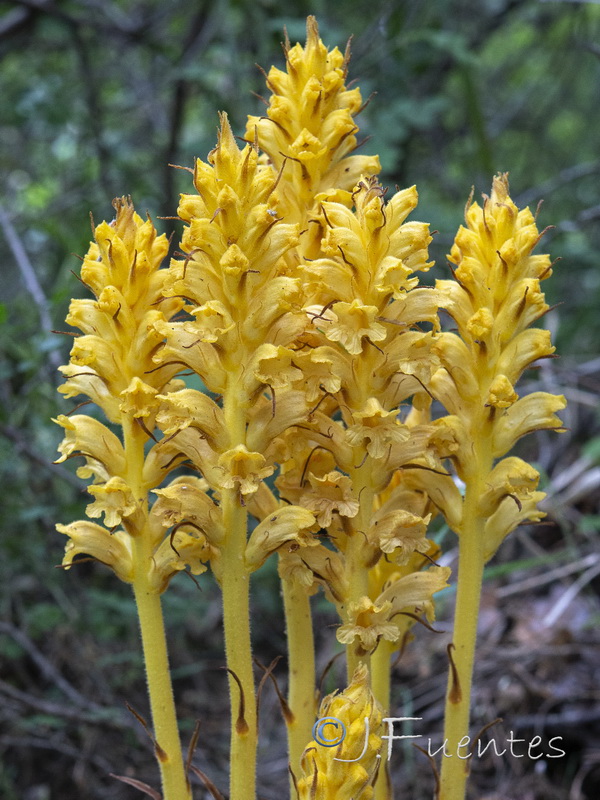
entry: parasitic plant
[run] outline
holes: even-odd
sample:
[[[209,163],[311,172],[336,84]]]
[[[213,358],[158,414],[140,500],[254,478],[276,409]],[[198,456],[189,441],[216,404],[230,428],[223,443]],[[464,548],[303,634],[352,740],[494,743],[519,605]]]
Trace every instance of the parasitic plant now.
[[[415,621],[430,629],[436,593],[447,586],[450,570],[437,564],[441,548],[428,537],[431,520],[440,513],[459,538],[459,571],[444,732],[453,747],[467,735],[479,599],[484,566],[517,524],[540,519],[537,470],[507,452],[526,432],[562,428],[557,415],[565,400],[539,391],[520,399],[514,385],[536,359],[553,355],[549,332],[529,327],[548,310],[539,282],[551,274],[550,258],[531,254],[541,235],[529,210],[519,211],[509,197],[506,175],[495,177],[491,196],[469,206],[450,255],[454,279],[422,287],[416,273],[429,271],[429,225],[407,219],[417,206],[417,188],[399,189],[390,197],[378,181],[379,159],[357,154],[356,117],[364,106],[359,90],[346,84],[350,53],[324,47],[314,18],[308,17],[306,46],[284,44],[286,70],[272,68],[266,77],[271,96],[264,117],[250,116],[241,148],[223,113],[215,149],[191,169],[194,190],[181,196],[178,213],[184,224],[180,245],[168,267],[162,267],[169,243],[122,198],[115,201],[116,219],[97,226],[80,277],[95,299],[73,300],[66,322],[79,328],[60,390],[68,399],[82,394],[102,410],[107,423],[81,413],[57,418],[65,433],[59,461],[82,455],[79,477],[90,479],[90,519],[57,526],[68,538],[63,565],[69,569],[81,554],[105,564],[133,588],[139,616],[163,800],[191,799],[190,771],[201,777],[214,798],[222,796],[209,778],[182,757],[170,677],[160,597],[175,574],[212,572],[222,592],[224,647],[230,699],[230,800],[255,800],[259,709],[252,656],[251,576],[273,556],[278,559],[288,642],[288,699],[282,703],[287,729],[291,800],[391,800],[395,790],[382,762],[382,718],[391,711],[391,656],[407,644]],[[345,647],[348,687],[317,702],[311,596],[322,589],[337,613],[336,638]],[[465,760],[444,759],[440,800],[463,800],[466,783]],[[346,733],[333,747],[323,746],[323,719]],[[438,311],[452,316],[458,332],[442,331]],[[156,797],[156,792],[135,779],[123,779]]]
[[[155,751],[160,768],[165,800],[181,800],[192,795],[185,775],[171,685],[160,597],[175,573],[187,567],[196,575],[204,570],[205,539],[182,531],[167,537],[158,519],[149,513],[149,493],[164,480],[165,472],[180,460],[171,447],[157,443],[146,453],[144,448],[153,435],[160,394],[181,382],[172,379],[176,370],[171,364],[157,369],[152,359],[163,338],[156,327],[178,311],[182,303],[177,299],[161,302],[166,271],[159,269],[169,247],[164,235],[159,237],[151,221],[142,222],[128,199],[115,200],[116,217],[112,223],[101,222],[94,230],[95,241],[85,257],[80,278],[96,299],[72,300],[67,322],[83,332],[75,338],[69,364],[60,368],[67,381],[58,389],[68,397],[85,395],[101,409],[109,423],[120,428],[120,437],[101,421],[87,415],[61,416],[56,420],[65,430],[59,462],[82,455],[87,463],[77,470],[80,477],[94,480],[87,489],[95,500],[87,508],[87,515],[94,519],[104,517],[104,526],[87,520],[57,526],[58,530],[69,537],[63,564],[69,569],[77,555],[85,554],[110,567],[120,579],[132,585],[138,612],[155,736]]]

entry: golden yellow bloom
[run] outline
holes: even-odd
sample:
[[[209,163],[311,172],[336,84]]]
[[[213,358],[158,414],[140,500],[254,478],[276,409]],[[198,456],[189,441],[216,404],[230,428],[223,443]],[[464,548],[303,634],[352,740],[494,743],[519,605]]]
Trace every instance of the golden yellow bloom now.
[[[399,419],[401,404],[424,385],[440,364],[432,349],[437,326],[435,290],[419,288],[415,271],[428,269],[429,225],[406,220],[418,203],[415,186],[398,192],[386,202],[384,190],[374,178],[361,178],[352,195],[355,211],[338,202],[322,200],[325,233],[321,242],[322,256],[303,265],[309,296],[306,311],[313,327],[308,339],[311,349],[294,355],[294,363],[304,370],[306,393],[316,404],[308,420],[288,435],[285,465],[277,484],[283,497],[315,512],[318,524],[326,528],[338,554],[323,545],[304,550],[301,562],[296,554],[281,555],[280,572],[311,590],[321,583],[342,619],[337,638],[348,646],[349,672],[380,645],[390,659],[387,644],[398,644],[410,624],[400,611],[433,613],[432,595],[446,585],[447,571],[421,571],[432,545],[424,537],[430,514],[419,515],[390,504],[378,515],[376,496],[388,485],[395,470],[407,465],[441,470],[436,450],[443,436],[423,414],[423,424],[407,424]],[[369,577],[381,560],[394,567]],[[418,326],[430,322],[433,332],[423,332]],[[338,408],[342,419],[331,419]]]
[[[364,446],[368,454],[374,458],[379,459],[388,454],[390,450],[390,445],[394,442],[405,442],[410,436],[409,430],[398,422],[398,411],[385,411],[375,397],[369,397],[362,411],[354,410],[352,416],[355,424],[349,426],[346,431],[346,438],[351,446],[356,447]]]
[[[57,524],[55,529],[69,537],[65,550],[63,565],[68,567],[72,564],[76,555],[82,554],[89,556],[110,567],[121,580],[128,583],[132,583],[134,575],[130,536],[124,531],[109,532],[106,528],[86,520],[82,520],[65,525]]]
[[[187,566],[198,573],[199,561],[207,557],[206,543],[182,530],[165,537],[164,529],[154,518],[148,519],[147,493],[164,480],[169,470],[181,462],[181,452],[159,442],[150,450],[145,464],[144,448],[162,404],[174,394],[185,400],[185,393],[170,391],[181,387],[181,381],[172,379],[180,365],[164,365],[157,367],[153,359],[163,340],[161,329],[183,304],[180,298],[163,298],[167,270],[159,269],[169,247],[165,236],[158,236],[151,220],[142,221],[128,199],[115,200],[116,218],[111,224],[104,222],[95,228],[95,242],[91,244],[82,267],[82,280],[95,294],[95,299],[72,300],[67,322],[84,332],[74,342],[69,365],[60,368],[67,381],[58,389],[69,398],[82,393],[100,406],[110,421],[123,426],[123,441],[97,419],[85,415],[59,416],[56,422],[64,428],[65,437],[59,446],[60,462],[81,455],[87,463],[76,472],[80,477],[94,480],[88,490],[95,500],[85,509],[90,518],[102,518],[110,530],[121,524],[124,530],[110,531],[84,520],[57,529],[70,537],[63,564],[70,568],[76,555],[86,554],[111,567],[121,579],[132,583],[141,578],[131,538],[147,540],[150,557],[142,568],[151,590],[162,593],[173,575]],[[185,424],[194,424],[193,416]]]
[[[368,670],[363,665],[356,670],[349,686],[341,694],[334,693],[326,697],[321,704],[318,714],[319,720],[315,732],[318,739],[310,742],[304,751],[301,762],[302,775],[297,783],[299,800],[370,800],[373,796],[373,786],[381,760],[377,758],[382,744],[382,711],[369,688]],[[323,742],[330,738],[323,724],[328,718],[335,720],[336,732],[343,725],[340,743],[336,746],[324,746]]]
[[[339,342],[350,354],[355,355],[361,353],[367,344],[362,340],[367,339],[371,342],[380,342],[386,338],[387,332],[383,325],[375,321],[379,309],[375,306],[364,306],[359,300],[355,299],[351,303],[343,302],[337,302],[329,309],[314,315],[319,320],[318,324],[330,341]]]
[[[348,89],[345,84],[350,50],[344,56],[336,47],[329,52],[320,39],[316,19],[310,15],[307,20],[307,37],[304,49],[299,43],[292,47],[286,42],[286,73],[273,66],[267,77],[267,85],[272,93],[266,113],[262,117],[249,116],[246,131],[246,140],[257,140],[260,147],[267,155],[275,173],[281,173],[280,186],[286,219],[297,222],[304,228],[309,215],[320,213],[316,204],[327,196],[350,203],[349,193],[361,175],[374,175],[380,171],[378,156],[349,155],[357,146],[355,117],[363,106],[359,88]],[[313,224],[303,237],[302,252],[314,256],[319,253],[320,225]]]
[[[90,486],[88,490],[95,498],[95,502],[86,508],[87,515],[92,518],[100,518],[104,513],[104,521],[107,527],[111,528],[121,523],[123,519],[132,516],[138,508],[137,503],[130,488],[122,478],[113,476],[104,484]]]
[[[427,552],[431,544],[424,538],[431,515],[419,516],[403,508],[376,515],[368,536],[369,540],[376,540],[379,547],[383,553],[394,554],[394,563],[404,563],[413,552]]]
[[[147,374],[139,368],[143,364],[146,370],[153,368],[151,359],[163,338],[155,326],[174,314],[183,305],[178,297],[163,301],[162,292],[167,272],[159,269],[169,247],[165,235],[158,236],[151,220],[142,221],[128,199],[115,200],[116,218],[112,223],[101,222],[94,230],[95,239],[84,260],[81,272],[82,280],[97,298],[71,300],[67,323],[80,329],[85,334],[75,339],[70,364],[59,369],[68,378],[58,390],[69,398],[84,393],[102,408],[110,421],[120,422],[121,407],[129,409],[133,401],[132,392],[138,395],[136,408],[141,405],[139,416],[147,417],[151,414],[153,390],[162,390],[178,369],[171,365]],[[131,382],[137,378],[142,386]],[[141,390],[145,398],[138,396]]]
[[[274,472],[274,466],[265,466],[266,460],[262,454],[248,451],[245,445],[241,444],[219,456],[219,466],[223,471],[223,476],[220,483],[222,489],[238,489],[243,496],[257,491],[260,481]]]
[[[152,508],[152,516],[160,519],[160,524],[166,529],[184,522],[202,532],[215,545],[222,541],[224,534],[221,517],[218,507],[209,497],[206,492],[208,485],[204,479],[191,476],[185,476],[174,479],[166,488],[153,490],[153,494],[158,496]]]
[[[452,434],[455,444],[451,456],[462,480],[473,480],[474,473],[486,488],[479,500],[479,513],[489,519],[484,532],[486,558],[491,557],[505,536],[520,522],[539,519],[542,515],[534,505],[544,494],[533,491],[537,485],[537,472],[518,459],[509,458],[494,465],[495,460],[503,457],[521,437],[532,431],[549,428],[561,431],[562,423],[555,413],[565,407],[565,398],[538,391],[519,399],[515,385],[523,371],[539,358],[551,356],[554,351],[548,331],[526,328],[548,309],[538,284],[552,273],[549,256],[531,254],[540,237],[534,218],[529,209],[519,210],[509,197],[507,175],[494,177],[491,197],[484,197],[484,206],[472,203],[466,213],[467,227],[460,227],[449,260],[455,264],[455,281],[436,281],[441,305],[451,314],[460,334],[444,333],[436,337],[434,348],[443,366],[433,377],[430,388],[452,415],[440,421]],[[432,498],[446,514],[450,513],[452,527],[460,533],[462,526],[455,507],[453,512],[441,495],[448,491],[447,482],[429,474],[422,481],[437,485],[438,499]],[[475,440],[479,449],[474,457],[472,444]]]
[[[125,456],[123,446],[118,437],[104,425],[94,418],[84,415],[74,415],[70,417],[59,415],[55,422],[65,429],[65,437],[57,448],[61,455],[56,463],[61,463],[74,456],[80,455],[86,458],[87,467],[79,468],[78,473],[79,477],[90,477],[95,473],[99,479],[107,480],[109,475],[124,476],[126,468]]]

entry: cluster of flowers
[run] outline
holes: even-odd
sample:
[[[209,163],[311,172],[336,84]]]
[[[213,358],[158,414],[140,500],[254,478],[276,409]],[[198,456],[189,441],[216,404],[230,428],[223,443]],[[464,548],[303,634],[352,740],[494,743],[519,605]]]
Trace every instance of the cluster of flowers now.
[[[429,225],[406,220],[418,203],[415,186],[388,196],[377,180],[378,157],[354,155],[361,92],[346,87],[348,55],[322,45],[314,18],[308,18],[306,47],[285,45],[286,72],[272,68],[266,82],[272,94],[263,117],[249,117],[245,145],[240,148],[223,114],[216,148],[193,168],[194,192],[182,196],[178,212],[185,225],[178,255],[162,268],[169,245],[125,198],[115,201],[116,219],[98,226],[80,276],[96,299],[73,300],[67,322],[79,329],[60,391],[68,397],[85,395],[103,411],[109,424],[82,414],[57,418],[65,431],[60,460],[83,455],[79,476],[91,479],[88,516],[105,522],[80,521],[58,527],[68,538],[65,566],[81,553],[106,564],[134,588],[144,630],[143,598],[160,595],[181,569],[198,575],[210,567],[223,592],[224,631],[232,706],[231,799],[254,798],[256,710],[248,599],[251,574],[277,553],[287,616],[290,679],[287,715],[293,792],[302,800],[389,798],[389,780],[377,771],[378,726],[389,707],[390,660],[417,618],[433,619],[434,594],[446,586],[450,569],[435,565],[439,550],[426,536],[431,518],[442,513],[480,571],[507,534],[523,521],[540,519],[537,470],[507,453],[522,435],[541,428],[559,428],[564,399],[539,392],[520,399],[513,386],[530,363],[553,352],[548,332],[528,326],[548,310],[539,283],[551,273],[549,257],[531,254],[540,236],[530,210],[519,211],[510,199],[506,176],[497,176],[482,206],[471,202],[452,250],[453,278],[422,288],[416,273],[428,271]],[[321,588],[340,616],[336,639],[347,647],[348,690],[325,700],[320,712],[344,716],[349,733],[341,747],[348,753],[362,736],[364,716],[373,717],[368,753],[350,769],[310,740],[316,714],[314,664],[310,640],[310,596]],[[192,796],[176,745],[161,737],[160,702],[152,703],[165,800]],[[456,657],[451,705],[463,713],[470,678]],[[456,321],[457,333],[442,332],[437,315],[441,307]],[[205,389],[188,388],[181,374],[199,377]],[[439,401],[448,414],[431,420],[432,399]],[[468,488],[459,492],[455,476]]]

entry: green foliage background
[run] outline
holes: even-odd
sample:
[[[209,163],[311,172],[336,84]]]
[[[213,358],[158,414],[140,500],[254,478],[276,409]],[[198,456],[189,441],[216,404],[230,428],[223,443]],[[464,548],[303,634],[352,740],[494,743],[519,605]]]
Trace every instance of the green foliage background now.
[[[264,82],[254,63],[283,65],[280,43],[284,24],[292,41],[303,41],[306,14],[317,15],[324,42],[342,47],[353,34],[350,77],[357,79],[365,97],[377,92],[359,120],[366,141],[362,151],[381,154],[384,184],[418,185],[421,199],[418,215],[438,231],[432,251],[437,263],[434,276],[446,276],[445,258],[473,184],[477,195],[489,189],[493,172],[509,170],[514,201],[535,206],[543,198],[540,225],[554,225],[542,245],[562,261],[545,287],[551,302],[563,302],[548,318],[565,365],[563,381],[578,384],[581,365],[596,364],[600,334],[600,212],[598,131],[600,127],[600,3],[539,0],[431,0],[276,3],[272,0],[39,0],[0,3],[0,422],[1,529],[0,534],[0,688],[4,698],[0,718],[8,732],[0,735],[0,795],[8,800],[43,800],[52,797],[131,797],[106,776],[131,764],[151,770],[151,757],[129,755],[147,745],[118,705],[125,698],[146,708],[132,606],[125,589],[92,564],[66,574],[52,567],[60,563],[62,542],[53,525],[80,517],[85,500],[72,468],[51,466],[60,434],[48,418],[67,409],[56,392],[56,365],[67,362],[70,340],[49,331],[62,328],[70,296],[84,292],[72,274],[89,241],[88,212],[98,221],[112,216],[111,201],[115,195],[131,194],[138,209],[156,216],[175,216],[178,192],[190,189],[189,175],[167,165],[190,166],[215,145],[218,109],[229,112],[235,132],[242,134],[247,113],[260,113]],[[181,581],[167,596],[176,677],[191,721],[197,696],[212,690],[214,678],[191,679],[200,666],[221,664],[213,588],[207,580],[201,593]],[[285,648],[283,631],[266,632],[270,620],[278,620],[279,602],[265,588],[277,585],[267,569],[255,604],[266,623],[255,631],[265,659]],[[563,449],[546,454],[544,465],[549,472],[560,458],[573,461],[581,441],[597,442],[596,380],[577,419],[586,429],[570,437],[571,457]],[[597,495],[578,513],[590,537],[598,530]],[[101,746],[104,735],[129,743],[125,759]],[[225,769],[215,726],[213,764],[201,768]],[[57,674],[76,687],[78,695],[66,698]],[[157,221],[165,231],[181,230],[172,220]]]

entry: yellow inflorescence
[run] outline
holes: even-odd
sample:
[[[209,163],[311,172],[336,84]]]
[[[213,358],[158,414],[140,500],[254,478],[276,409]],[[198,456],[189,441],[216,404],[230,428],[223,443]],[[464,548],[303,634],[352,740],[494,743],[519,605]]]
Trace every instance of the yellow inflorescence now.
[[[329,52],[319,37],[318,27],[314,17],[308,17],[306,46],[285,44],[286,72],[272,67],[267,77],[267,85],[272,93],[265,116],[249,116],[246,131],[247,141],[257,140],[275,172],[281,173],[280,188],[285,216],[305,227],[307,215],[319,215],[318,205],[322,200],[331,198],[351,204],[349,193],[361,176],[375,176],[380,170],[379,158],[375,156],[350,155],[357,146],[356,134],[359,130],[354,120],[363,105],[359,88],[349,89],[345,85],[349,56],[349,48],[344,56],[336,47]],[[316,257],[322,233],[318,225],[312,224],[302,238],[301,246],[303,255]]]
[[[506,174],[494,178],[491,197],[485,197],[483,207],[474,202],[466,212],[467,227],[459,229],[449,260],[455,265],[454,280],[437,281],[441,307],[447,310],[457,324],[459,334],[443,333],[436,338],[435,349],[443,366],[432,379],[431,389],[451,415],[438,422],[450,430],[454,439],[452,457],[460,477],[467,482],[476,473],[486,486],[479,499],[479,516],[486,520],[483,534],[486,561],[494,554],[506,535],[522,522],[539,520],[543,515],[536,507],[545,494],[536,490],[539,477],[535,469],[517,457],[502,458],[522,436],[539,429],[562,429],[562,423],[555,413],[566,406],[565,398],[538,391],[520,399],[515,387],[524,370],[537,360],[554,354],[549,331],[528,327],[549,310],[539,284],[551,274],[550,256],[531,254],[541,237],[529,208],[519,211],[510,198]],[[451,525],[460,533],[459,505],[455,489],[428,475],[435,484]],[[473,442],[486,445],[477,457],[473,457]]]
[[[271,68],[266,81],[272,94],[264,117],[249,116],[244,147],[239,147],[224,113],[215,150],[193,167],[194,192],[181,195],[178,213],[185,224],[178,253],[163,270],[169,242],[123,198],[115,201],[116,219],[98,225],[80,277],[95,299],[72,300],[67,322],[78,329],[60,391],[68,398],[83,395],[102,409],[111,427],[88,415],[60,416],[56,421],[64,430],[59,463],[79,454],[86,460],[77,475],[91,481],[87,519],[56,527],[68,537],[64,566],[83,553],[111,567],[119,579],[132,584],[138,605],[155,726],[170,754],[161,767],[165,800],[178,800],[192,791],[181,757],[164,641],[155,649],[161,594],[177,571],[204,572],[209,564],[222,589],[225,642],[232,708],[231,799],[253,799],[258,725],[250,630],[249,576],[278,552],[289,640],[290,686],[286,719],[297,800],[390,800],[392,787],[379,771],[382,715],[390,709],[390,655],[405,643],[412,624],[434,619],[434,595],[446,586],[450,570],[435,563],[440,549],[426,537],[430,521],[439,511],[460,538],[460,572],[445,734],[452,742],[468,732],[470,688],[483,566],[518,523],[540,520],[537,470],[508,453],[521,436],[539,429],[560,430],[565,398],[539,391],[521,398],[516,386],[525,369],[554,352],[548,331],[531,327],[548,309],[539,283],[552,273],[549,256],[531,254],[541,236],[529,208],[520,211],[510,199],[506,175],[498,175],[482,206],[470,202],[450,255],[454,280],[437,280],[435,289],[419,286],[418,272],[428,271],[429,225],[407,219],[418,203],[416,186],[397,191],[389,199],[377,179],[379,157],[356,155],[360,91],[346,86],[349,53],[324,47],[314,17],[308,17],[306,46],[285,44],[286,71]],[[346,646],[349,688],[324,699],[318,714],[341,722],[346,736],[333,748],[313,741],[306,747],[316,703],[310,596],[321,587],[338,612],[337,640]],[[459,800],[464,796],[465,770],[455,762],[442,771],[441,800]],[[457,332],[441,332],[438,309],[452,316]],[[164,483],[172,469],[189,465],[195,472]],[[432,399],[442,403],[447,415],[431,421]],[[195,377],[195,389],[175,376],[188,369]],[[248,513],[258,522],[248,535]],[[443,465],[451,462],[460,482]]]
[[[68,380],[58,389],[68,397],[85,394],[103,410],[109,421],[136,432],[142,442],[150,437],[160,404],[159,395],[183,384],[173,378],[179,366],[168,364],[157,369],[153,359],[163,340],[159,329],[182,305],[180,298],[163,299],[166,271],[159,269],[169,247],[165,236],[158,236],[151,220],[142,221],[128,199],[115,200],[116,218],[111,224],[103,222],[94,229],[95,241],[85,257],[81,272],[82,280],[96,298],[72,300],[66,321],[84,333],[74,341],[69,364],[60,369]],[[209,548],[206,533],[219,534],[215,519],[204,533],[183,528],[167,538],[157,517],[148,514],[147,493],[162,482],[169,468],[179,462],[169,445],[156,444],[141,465],[138,452],[132,463],[131,438],[125,432],[123,441],[101,422],[83,414],[68,417],[63,415],[56,420],[65,430],[65,437],[59,448],[59,462],[76,455],[84,456],[86,465],[77,469],[80,477],[94,479],[88,490],[95,500],[87,508],[88,517],[104,520],[106,527],[84,520],[56,527],[69,537],[63,564],[69,567],[77,555],[86,554],[111,567],[122,580],[132,583],[136,577],[132,538],[147,536],[152,557],[145,565],[152,588],[159,593],[165,589],[172,575],[188,566],[196,575],[204,570]]]
[[[304,378],[288,345],[308,326],[301,304],[300,278],[283,273],[283,255],[298,244],[298,227],[282,221],[275,176],[270,168],[260,163],[253,145],[239,150],[225,115],[218,142],[207,163],[197,160],[193,178],[198,194],[182,196],[179,213],[187,223],[181,243],[186,260],[174,260],[167,274],[165,295],[184,298],[188,321],[162,323],[160,329],[167,342],[153,359],[161,365],[173,362],[191,367],[211,391],[224,397],[223,404],[194,389],[160,393],[157,421],[164,433],[199,468],[212,491],[232,490],[245,502],[258,492],[264,480],[274,472],[278,435],[306,417],[307,405],[303,393],[294,387]],[[248,564],[258,565],[284,540],[279,525],[271,525],[269,536],[265,535],[262,555],[255,535]],[[284,510],[290,538],[309,525],[303,508],[297,512],[298,529],[289,528],[294,511]]]
[[[321,741],[310,741],[303,754],[301,763],[302,775],[297,782],[298,800],[371,800],[380,762],[382,712],[369,688],[367,669],[363,666],[357,669],[349,686],[340,694],[334,693],[324,699],[319,710],[319,720],[330,718],[342,733],[339,745],[325,747]]]
[[[311,401],[321,397],[302,430],[293,433],[283,474],[277,484],[286,498],[313,511],[320,526],[327,528],[338,554],[321,545],[282,556],[282,573],[311,586],[310,570],[335,602],[342,620],[337,639],[349,646],[349,652],[364,656],[374,651],[382,639],[399,644],[407,625],[398,611],[432,611],[431,595],[445,586],[449,570],[435,567],[419,573],[426,559],[411,560],[411,553],[427,552],[431,544],[424,538],[429,518],[403,508],[404,495],[391,491],[379,511],[377,497],[389,484],[394,471],[409,463],[432,468],[436,463],[428,448],[435,429],[427,425],[410,426],[398,420],[401,403],[428,379],[438,362],[431,352],[432,334],[416,330],[416,322],[436,322],[436,295],[431,289],[419,289],[415,271],[428,269],[427,248],[430,238],[427,224],[405,221],[418,202],[415,187],[396,193],[386,204],[382,188],[374,178],[361,181],[353,194],[355,212],[334,201],[321,204],[328,227],[321,246],[325,256],[304,266],[311,302],[307,309],[312,322],[312,343],[319,346],[296,362],[310,364],[308,391]],[[413,564],[413,570],[389,569],[368,575],[382,557],[390,564]],[[325,388],[311,376],[319,372],[337,377]],[[341,421],[330,418],[340,408]],[[311,388],[317,383],[322,388],[319,394]]]

